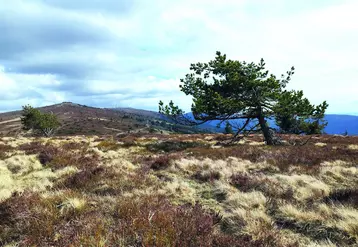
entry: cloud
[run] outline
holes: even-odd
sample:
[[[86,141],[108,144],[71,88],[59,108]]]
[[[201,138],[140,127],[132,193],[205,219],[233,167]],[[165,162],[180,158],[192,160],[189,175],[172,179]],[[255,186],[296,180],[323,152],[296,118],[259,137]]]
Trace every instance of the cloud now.
[[[307,97],[317,104],[326,99],[330,104],[329,112],[354,113],[358,107],[356,96],[358,89],[354,82],[355,78],[358,36],[358,17],[354,11],[358,6],[357,1],[328,0],[291,2],[282,0],[265,1],[261,0],[226,0],[225,4],[215,0],[182,0],[178,1],[160,0],[153,1],[139,0],[92,0],[88,1],[52,0],[13,0],[0,4],[0,87],[0,111],[16,109],[27,102],[37,106],[68,101],[103,107],[126,106],[157,110],[157,101],[173,99],[189,111],[191,100],[179,91],[179,78],[183,78],[188,71],[190,63],[211,60],[217,50],[227,53],[229,58],[250,61],[259,61],[262,56],[274,74],[280,74],[294,65],[297,71],[289,87],[304,90]]]

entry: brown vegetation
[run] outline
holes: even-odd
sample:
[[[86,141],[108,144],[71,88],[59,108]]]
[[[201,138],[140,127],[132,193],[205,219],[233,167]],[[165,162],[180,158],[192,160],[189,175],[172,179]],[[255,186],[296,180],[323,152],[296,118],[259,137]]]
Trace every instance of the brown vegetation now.
[[[119,138],[103,137],[87,137],[23,139],[0,138],[0,241],[0,245],[9,246],[224,246],[356,246],[358,242],[358,152],[354,147],[358,144],[357,138],[316,136],[305,146],[267,147],[261,144],[261,136],[251,136],[232,146],[217,146],[217,141],[226,139],[226,135],[141,135],[137,134]],[[284,136],[287,140],[297,137]]]

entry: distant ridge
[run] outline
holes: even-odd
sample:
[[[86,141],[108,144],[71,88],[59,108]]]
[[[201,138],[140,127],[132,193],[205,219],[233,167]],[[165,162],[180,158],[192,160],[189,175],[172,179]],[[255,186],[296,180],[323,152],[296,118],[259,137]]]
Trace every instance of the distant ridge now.
[[[224,124],[217,128],[218,121],[212,121],[195,128],[186,126],[174,126],[172,121],[158,112],[133,108],[128,107],[106,108],[100,108],[69,102],[62,102],[62,103],[41,107],[39,109],[46,112],[52,112],[57,115],[64,124],[58,134],[112,134],[120,132],[137,132],[135,131],[149,132],[155,129],[158,131],[172,131],[181,133],[212,132],[223,132],[224,128]],[[347,131],[348,135],[358,135],[358,116],[344,114],[328,114],[324,117],[328,122],[327,127],[323,130],[328,134],[342,134]],[[13,134],[21,131],[20,120],[21,110],[2,113],[0,113],[0,134],[12,133]],[[269,119],[269,124],[274,127],[274,121]]]
[[[156,112],[136,109],[132,108],[98,108],[79,104],[71,102],[63,102],[61,103],[37,108],[44,112],[51,112],[57,115],[61,123],[61,127],[56,131],[56,135],[115,135],[129,133],[182,133],[193,134],[206,132],[202,128],[198,128],[189,126],[175,125],[162,115]],[[20,120],[21,114],[21,110],[9,112],[0,113],[0,135],[15,135],[23,133]]]

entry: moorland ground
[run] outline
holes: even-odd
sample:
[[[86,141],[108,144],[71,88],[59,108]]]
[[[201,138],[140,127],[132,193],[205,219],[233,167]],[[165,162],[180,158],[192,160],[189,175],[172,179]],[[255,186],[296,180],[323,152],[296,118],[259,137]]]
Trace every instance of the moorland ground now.
[[[266,146],[259,135],[247,137],[231,147],[219,144],[229,136],[217,134],[182,135],[149,135],[131,134],[121,138],[109,136],[81,136],[42,138],[18,137],[0,137],[0,245],[7,246],[358,246],[358,137],[328,136],[314,136],[306,145]],[[287,141],[298,143],[304,141],[306,137],[283,136]]]

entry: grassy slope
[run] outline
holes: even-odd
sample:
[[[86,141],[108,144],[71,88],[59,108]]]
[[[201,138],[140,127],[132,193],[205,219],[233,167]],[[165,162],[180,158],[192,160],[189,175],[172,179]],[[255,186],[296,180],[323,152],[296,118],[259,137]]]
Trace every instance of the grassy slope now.
[[[59,129],[55,132],[55,136],[82,135],[114,135],[132,133],[164,133],[168,132],[185,133],[191,133],[210,132],[205,130],[189,126],[179,125],[175,125],[162,119],[159,113],[141,110],[131,109],[110,109],[90,107],[68,102],[39,108],[40,111],[54,113],[60,121],[61,125]],[[15,112],[0,113],[0,136],[16,136],[20,134],[24,134],[21,128],[21,111],[13,111]]]
[[[47,139],[0,137],[0,245],[11,246],[338,246],[356,246],[358,241],[358,137],[315,137],[306,146],[265,147],[258,136],[253,136],[232,147],[215,146],[216,142],[228,137],[222,135],[131,135],[120,139],[78,136]],[[294,139],[288,135],[285,139]]]

